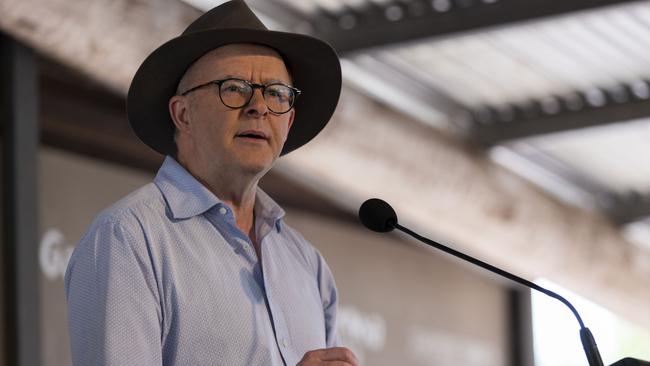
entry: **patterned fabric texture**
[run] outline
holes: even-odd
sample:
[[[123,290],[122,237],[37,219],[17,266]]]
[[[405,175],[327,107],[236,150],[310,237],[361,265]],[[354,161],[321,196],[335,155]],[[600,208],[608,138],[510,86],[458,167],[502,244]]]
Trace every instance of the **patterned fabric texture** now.
[[[137,190],[98,215],[75,249],[65,275],[69,330],[73,363],[78,366],[99,365],[193,365],[295,365],[308,350],[339,345],[335,330],[337,293],[332,275],[321,254],[298,233],[283,222],[284,211],[265,193],[258,188],[254,212],[256,236],[261,245],[262,258],[260,262],[249,238],[237,228],[231,208],[222,202],[168,155],[153,182]]]

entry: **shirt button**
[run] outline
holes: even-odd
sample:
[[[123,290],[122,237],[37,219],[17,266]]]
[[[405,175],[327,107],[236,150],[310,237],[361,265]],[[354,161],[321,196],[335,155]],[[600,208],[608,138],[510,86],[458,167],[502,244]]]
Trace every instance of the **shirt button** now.
[[[227,213],[227,209],[224,207],[220,207],[219,209],[219,213],[223,215],[226,215]]]
[[[286,338],[282,338],[281,341],[282,346],[286,348],[287,346],[288,348],[289,343],[287,339]]]

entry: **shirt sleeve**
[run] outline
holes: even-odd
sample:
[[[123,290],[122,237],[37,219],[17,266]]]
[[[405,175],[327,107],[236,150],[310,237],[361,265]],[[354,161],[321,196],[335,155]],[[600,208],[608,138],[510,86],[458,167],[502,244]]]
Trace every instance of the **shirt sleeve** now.
[[[338,294],[333,275],[325,260],[320,253],[317,252],[317,273],[324,313],[326,336],[326,347],[336,347],[340,346],[340,342],[337,331]]]
[[[68,306],[68,321],[73,365],[78,366],[100,365],[141,366],[162,366],[161,333],[161,307],[152,264],[143,234],[135,235],[118,222],[110,220],[95,223],[73,251],[65,276],[65,287]]]

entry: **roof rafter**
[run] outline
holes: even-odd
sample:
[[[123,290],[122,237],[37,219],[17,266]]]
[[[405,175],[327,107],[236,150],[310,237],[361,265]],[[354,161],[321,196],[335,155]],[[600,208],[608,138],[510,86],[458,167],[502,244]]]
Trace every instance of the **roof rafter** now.
[[[558,1],[536,0],[455,0],[433,1],[416,0],[408,2],[393,1],[381,6],[371,1],[363,8],[348,8],[336,14],[322,10],[311,19],[316,35],[328,41],[341,53],[345,53],[402,42],[412,41],[424,38],[438,37],[490,27],[499,26],[551,16],[629,2],[634,0],[568,0]]]
[[[618,88],[619,94],[614,96],[601,91],[602,98],[598,105],[594,105],[586,96],[577,93],[568,98],[562,98],[550,97],[543,101],[536,101],[525,106],[492,106],[475,109],[473,115],[471,131],[473,138],[482,144],[488,146],[493,145],[507,141],[584,128],[631,121],[632,120],[650,117],[650,87],[647,82],[638,82],[635,88]]]

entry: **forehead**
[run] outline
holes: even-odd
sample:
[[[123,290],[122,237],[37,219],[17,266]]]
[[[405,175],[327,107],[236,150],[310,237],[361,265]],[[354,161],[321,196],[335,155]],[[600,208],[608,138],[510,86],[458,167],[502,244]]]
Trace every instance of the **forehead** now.
[[[272,75],[278,77],[289,76],[288,70],[284,61],[280,54],[272,48],[266,46],[253,44],[230,44],[215,49],[205,54],[194,63],[190,68],[191,71],[201,74],[208,73],[223,73],[242,72],[244,73],[257,72],[277,74],[281,75]]]

